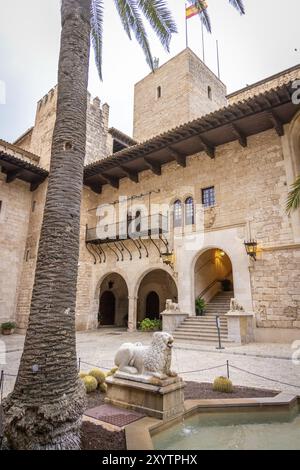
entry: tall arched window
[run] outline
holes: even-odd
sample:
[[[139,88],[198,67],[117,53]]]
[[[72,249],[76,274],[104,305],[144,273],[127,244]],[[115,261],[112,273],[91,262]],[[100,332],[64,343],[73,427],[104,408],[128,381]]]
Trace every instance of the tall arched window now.
[[[173,211],[173,218],[174,228],[179,227],[183,226],[182,225],[183,220],[182,219],[182,203],[180,200],[176,200],[178,201],[175,201]]]
[[[192,197],[188,197],[185,202],[185,225],[192,225],[195,223],[194,206],[194,201]]]

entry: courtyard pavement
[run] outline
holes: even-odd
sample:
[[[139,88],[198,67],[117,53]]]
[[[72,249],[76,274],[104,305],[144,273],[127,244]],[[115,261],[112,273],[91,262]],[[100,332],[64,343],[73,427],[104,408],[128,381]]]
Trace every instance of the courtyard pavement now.
[[[272,389],[292,392],[300,396],[300,336],[299,334],[298,361],[292,360],[292,356],[295,351],[290,344],[254,344],[243,346],[228,346],[222,351],[216,351],[216,345],[176,342],[173,351],[173,369],[180,373],[185,380],[191,380],[199,382],[212,382],[216,376],[226,375],[226,361],[229,361],[231,379],[235,385]],[[132,333],[119,329],[104,329],[99,331],[77,333],[77,342],[78,356],[81,362],[81,370],[88,371],[93,365],[109,369],[114,365],[114,355],[119,346],[125,342],[142,342],[149,345],[153,334],[138,332]],[[3,396],[5,396],[12,390],[17,372],[24,342],[24,336],[19,335],[0,336],[2,348],[0,352],[0,369],[13,377],[5,376]],[[3,354],[3,346],[5,342],[6,354]],[[284,382],[284,384],[274,382],[268,379]],[[257,375],[251,375],[243,371],[247,371]],[[212,370],[203,370],[215,367],[217,368]],[[242,371],[234,368],[244,369]]]

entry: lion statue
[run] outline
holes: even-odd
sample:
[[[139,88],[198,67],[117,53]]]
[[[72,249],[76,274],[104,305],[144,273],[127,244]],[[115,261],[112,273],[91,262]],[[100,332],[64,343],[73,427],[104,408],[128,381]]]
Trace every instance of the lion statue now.
[[[235,312],[239,311],[240,312],[244,312],[244,307],[239,304],[236,300],[237,299],[231,299],[230,306],[230,310],[231,312]]]
[[[170,334],[163,332],[156,332],[153,336],[151,346],[144,346],[140,343],[126,343],[121,346],[117,352],[115,358],[115,364],[119,369],[119,371],[132,375],[152,376],[161,379],[165,379],[169,377],[175,377],[178,375],[170,370],[172,355],[172,350],[174,339]]]
[[[167,299],[166,302],[166,308],[165,312],[179,312],[180,310],[179,305],[178,303],[174,303],[171,299]]]

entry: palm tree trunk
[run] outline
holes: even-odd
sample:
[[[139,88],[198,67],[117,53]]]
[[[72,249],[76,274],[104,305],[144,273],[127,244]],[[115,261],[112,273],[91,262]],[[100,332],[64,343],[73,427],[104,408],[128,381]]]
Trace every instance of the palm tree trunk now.
[[[4,404],[5,416],[5,433],[9,446],[14,449],[77,449],[80,445],[80,431],[81,419],[85,401],[85,391],[78,377],[76,359],[75,315],[76,288],[79,252],[80,211],[86,139],[87,90],[90,46],[90,14],[91,0],[62,0],[62,27],[58,79],[58,90],[57,113],[52,145],[51,166],[37,261],[35,280],[32,297],[29,324],[15,388]]]

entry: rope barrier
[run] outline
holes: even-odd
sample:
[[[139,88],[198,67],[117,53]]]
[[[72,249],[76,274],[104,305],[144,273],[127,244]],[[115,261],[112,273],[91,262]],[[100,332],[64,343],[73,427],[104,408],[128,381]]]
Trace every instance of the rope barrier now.
[[[112,369],[110,368],[109,368],[101,366],[94,364],[90,364],[92,363],[85,362],[80,359],[79,365],[80,364],[82,364],[87,365],[93,367],[99,368],[101,369],[108,370],[108,371]]]
[[[293,387],[298,388],[300,389],[300,386],[298,385],[288,383],[274,379],[269,378],[252,372],[245,370],[236,366],[230,365],[231,368],[235,369],[253,376],[267,380],[272,382],[277,383],[284,385]]]
[[[283,385],[300,389],[300,385],[297,385],[270,378],[247,370],[241,368],[230,364],[228,360],[226,363],[218,365],[213,367],[196,370],[188,371],[182,371],[178,374],[181,375],[199,373],[205,372],[218,369],[225,367],[227,368],[227,373],[228,379],[230,374],[230,368],[231,368],[249,375],[265,380]],[[1,370],[0,377],[0,403],[2,403],[5,377],[11,377],[16,378],[17,376],[16,374],[12,374],[4,372],[4,370]],[[104,370],[110,370],[110,368],[105,367],[83,361],[79,357],[78,365],[79,363],[79,369],[81,364],[88,365],[88,366],[100,368]]]
[[[199,373],[212,370],[227,366],[227,364],[221,364],[223,365],[219,365],[214,367],[198,370],[191,371],[179,372],[179,375],[187,374],[192,373]]]

